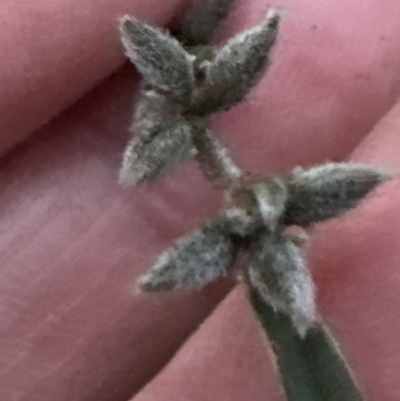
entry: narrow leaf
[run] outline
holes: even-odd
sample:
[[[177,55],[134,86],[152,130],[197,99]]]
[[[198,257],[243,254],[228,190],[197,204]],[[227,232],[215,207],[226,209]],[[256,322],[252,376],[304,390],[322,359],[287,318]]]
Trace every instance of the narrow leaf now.
[[[204,85],[199,89],[194,102],[190,107],[192,113],[199,115],[204,115],[219,111],[226,110],[243,100],[246,95],[259,81],[269,64],[271,49],[275,42],[277,36],[280,17],[274,10],[270,10],[267,16],[266,20],[263,24],[241,32],[231,39],[227,43],[217,54],[215,59],[210,65],[206,72],[206,77]]]
[[[194,126],[183,120],[178,119],[161,123],[152,134],[144,138],[135,137],[129,143],[125,151],[122,166],[120,172],[120,183],[126,184],[135,185],[147,179],[152,179],[156,178],[158,174],[167,169],[170,169],[189,158],[194,152],[192,137]]]
[[[391,177],[388,173],[380,169],[367,165],[356,163],[331,163],[324,165],[315,167],[305,170],[299,168],[294,170],[287,182],[289,193],[289,197],[286,204],[285,213],[283,218],[284,224],[289,224],[306,225],[337,216],[350,209],[355,207],[365,196],[377,186]]]
[[[162,254],[158,259],[150,272],[144,275],[139,278],[139,284],[142,289],[146,291],[163,291],[175,288],[182,288],[186,289],[195,288],[199,288],[225,274],[227,269],[233,258],[234,250],[229,231],[224,220],[213,220],[200,229],[193,232],[177,241],[173,247]]]
[[[280,232],[274,231],[272,232],[266,232],[260,236],[255,249],[255,253],[254,262],[249,270],[249,277],[252,284],[259,292],[264,301],[271,306],[275,310],[284,313],[290,317],[294,325],[302,336],[316,321],[315,292],[314,284],[305,261],[302,256],[298,247],[289,239]]]
[[[270,177],[269,179],[253,183],[254,195],[258,205],[258,208],[262,216],[265,225],[271,228],[275,228],[284,210],[288,194],[285,181],[278,177]]]
[[[210,43],[213,35],[219,26],[227,17],[235,0],[202,0],[200,4],[192,9],[185,17],[182,22],[180,30],[180,35],[187,45],[193,46],[194,45],[206,45]]]
[[[132,123],[130,129],[131,132],[142,137],[150,137],[166,120],[170,121],[178,116],[180,112],[179,106],[173,102],[164,94],[151,89],[145,89],[144,84],[138,94],[135,104],[135,109]]]
[[[187,99],[193,88],[194,82],[192,64],[195,57],[186,52],[179,42],[167,32],[140,21],[133,17],[125,16],[120,20],[120,29],[122,38],[122,42],[126,50],[126,54],[142,74],[147,84],[153,86],[158,89],[175,95],[181,99]]]

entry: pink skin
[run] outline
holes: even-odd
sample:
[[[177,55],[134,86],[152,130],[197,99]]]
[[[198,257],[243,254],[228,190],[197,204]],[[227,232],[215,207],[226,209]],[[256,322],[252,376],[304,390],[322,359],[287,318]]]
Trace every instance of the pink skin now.
[[[0,65],[0,146],[3,153],[18,141],[26,141],[3,157],[0,180],[1,223],[0,260],[0,399],[18,401],[126,401],[134,394],[134,401],[281,400],[276,375],[266,351],[267,342],[255,322],[240,285],[214,310],[229,288],[224,282],[194,293],[142,294],[132,290],[136,277],[148,268],[158,253],[219,208],[219,194],[210,188],[193,162],[158,181],[154,186],[126,189],[117,184],[118,166],[128,135],[127,131],[137,77],[132,66],[121,69],[110,79],[105,78],[124,60],[116,26],[116,17],[128,12],[162,24],[178,11],[179,0],[38,1],[21,3],[9,0],[1,1],[0,54],[10,54]],[[354,0],[350,2],[331,0],[287,0],[280,38],[269,74],[252,94],[249,102],[215,119],[236,160],[246,169],[264,173],[327,160],[340,160],[348,157],[398,169],[400,143],[400,105],[395,106],[373,130],[368,133],[393,105],[400,94],[400,2],[396,0]],[[308,255],[319,286],[319,308],[341,340],[365,387],[375,400],[398,400],[400,392],[400,364],[399,283],[400,183],[396,179],[376,191],[357,209],[341,219],[324,224],[314,231]],[[239,0],[239,7],[228,22],[224,37],[259,21],[269,1]],[[100,86],[78,102],[81,96],[103,80]],[[49,124],[27,139],[32,132],[51,119]],[[74,106],[55,117],[70,104]]]

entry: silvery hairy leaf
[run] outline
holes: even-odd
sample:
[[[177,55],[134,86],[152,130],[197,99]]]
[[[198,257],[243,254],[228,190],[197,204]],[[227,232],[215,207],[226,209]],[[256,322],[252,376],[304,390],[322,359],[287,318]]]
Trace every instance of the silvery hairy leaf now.
[[[300,334],[304,334],[306,330],[312,326],[316,320],[315,291],[314,285],[308,268],[304,260],[298,247],[287,237],[279,231],[266,232],[257,239],[254,260],[249,270],[249,277],[252,284],[258,291],[266,303],[273,307],[277,311],[282,312],[290,317]]]
[[[257,182],[253,184],[253,192],[260,212],[265,225],[271,228],[275,228],[282,214],[285,209],[285,205],[287,200],[288,194],[287,186],[283,179],[276,177],[271,177],[268,179],[263,181]]]
[[[190,108],[190,112],[199,116],[229,109],[244,99],[246,95],[259,81],[269,64],[270,58],[270,51],[276,40],[280,18],[276,11],[270,10],[264,23],[260,25],[241,32],[227,42],[218,52],[215,58],[208,66],[204,85],[200,88]]]
[[[146,88],[143,84],[141,89],[138,93],[135,104],[135,109],[132,123],[130,129],[131,132],[142,137],[149,137],[162,125],[165,120],[169,121],[177,117],[180,111],[179,106],[175,103],[170,101],[166,95],[155,90]]]
[[[227,224],[232,235],[237,236],[243,238],[250,238],[259,227],[259,222],[252,213],[244,208],[238,207],[232,207],[225,210],[223,215]]]
[[[127,55],[142,74],[147,84],[152,86],[157,89],[171,94],[182,100],[187,100],[194,86],[193,65],[193,61],[195,57],[186,52],[180,43],[167,32],[140,21],[133,17],[125,16],[120,20],[120,29],[123,43]]]
[[[300,168],[295,169],[287,181],[289,196],[286,205],[286,210],[283,219],[285,224],[307,225],[337,216],[350,209],[355,207],[358,203],[363,198],[378,185],[390,178],[390,174],[383,170],[360,163],[331,163],[304,170]]]
[[[146,179],[154,179],[162,170],[170,169],[192,156],[195,151],[193,145],[192,136],[197,127],[181,119],[166,121],[153,128],[153,132],[149,136],[142,138],[136,137],[131,140],[125,150],[122,166],[120,172],[120,182],[126,184],[130,184],[134,185]]]
[[[205,45],[209,44],[215,31],[221,23],[228,15],[232,5],[237,0],[202,0],[200,4],[192,9],[183,20],[180,29],[180,34],[187,45]]]
[[[169,290],[175,288],[182,288],[186,289],[195,288],[199,288],[213,281],[226,273],[234,255],[234,248],[229,231],[223,219],[211,221],[202,228],[195,231],[183,237],[170,249],[160,255],[150,272],[144,275],[139,278],[139,284],[142,289],[146,291],[160,291]]]

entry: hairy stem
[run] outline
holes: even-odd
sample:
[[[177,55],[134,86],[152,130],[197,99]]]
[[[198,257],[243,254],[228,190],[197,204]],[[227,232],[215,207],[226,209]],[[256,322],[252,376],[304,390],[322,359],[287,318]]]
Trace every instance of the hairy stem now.
[[[193,141],[197,151],[196,157],[205,176],[211,181],[220,180],[225,188],[230,188],[236,184],[243,175],[241,170],[236,165],[231,158],[226,149],[215,136],[212,131],[206,128],[193,137]]]

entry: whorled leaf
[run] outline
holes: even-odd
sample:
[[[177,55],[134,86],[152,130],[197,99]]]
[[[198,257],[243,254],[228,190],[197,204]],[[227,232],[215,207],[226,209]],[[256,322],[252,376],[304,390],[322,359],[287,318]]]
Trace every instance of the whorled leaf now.
[[[164,94],[152,89],[146,89],[144,86],[139,92],[135,105],[135,109],[132,123],[130,129],[131,132],[142,137],[148,137],[152,135],[158,127],[162,125],[164,121],[173,119],[179,117],[180,110],[179,106],[173,102]]]
[[[131,140],[126,148],[120,173],[119,179],[120,183],[135,185],[147,179],[154,179],[158,174],[167,169],[170,169],[189,158],[195,152],[192,139],[193,132],[197,129],[195,126],[181,119],[166,121],[157,126],[149,136],[144,138],[136,137]]]
[[[275,228],[284,210],[288,194],[287,188],[284,180],[279,177],[272,177],[261,182],[257,182],[253,184],[253,192],[258,205],[258,207],[265,225],[271,228]]]
[[[179,41],[174,38],[167,32],[140,21],[133,17],[125,16],[120,20],[120,28],[122,40],[127,55],[142,74],[146,83],[160,90],[171,94],[183,101],[187,101],[194,85],[193,66],[194,56],[185,51]]]
[[[249,238],[253,235],[260,226],[259,222],[252,213],[244,208],[238,207],[232,207],[224,211],[223,215],[226,221],[228,226],[231,233],[238,238],[243,238],[241,239]]]
[[[316,318],[315,295],[314,284],[307,266],[298,247],[287,237],[279,231],[266,232],[257,239],[254,260],[249,270],[249,277],[252,284],[258,291],[265,302],[271,306],[277,311],[281,312],[289,316],[300,334],[304,335],[307,329],[314,325]]]
[[[150,272],[140,277],[138,282],[141,288],[146,291],[164,291],[176,288],[182,288],[186,289],[199,288],[215,280],[226,273],[227,269],[232,261],[234,254],[234,248],[230,233],[223,219],[217,219],[209,222],[204,227],[193,232],[177,241],[175,246],[161,254]]]
[[[236,0],[202,0],[200,4],[192,9],[184,18],[181,24],[179,35],[184,40],[186,44],[191,46],[196,45],[206,45],[210,43],[213,35],[220,24],[226,19],[233,4]]]
[[[296,224],[305,226],[320,221],[335,217],[354,207],[371,191],[377,186],[391,177],[389,173],[383,170],[360,163],[330,163],[305,170],[299,168],[295,169],[287,181],[289,196],[286,204],[283,222],[288,225]]]
[[[239,33],[227,42],[217,54],[215,58],[206,71],[205,83],[199,90],[188,111],[198,116],[205,115],[228,109],[244,99],[249,90],[256,85],[269,65],[270,51],[276,40],[280,18],[278,13],[274,10],[270,10],[264,23]]]

